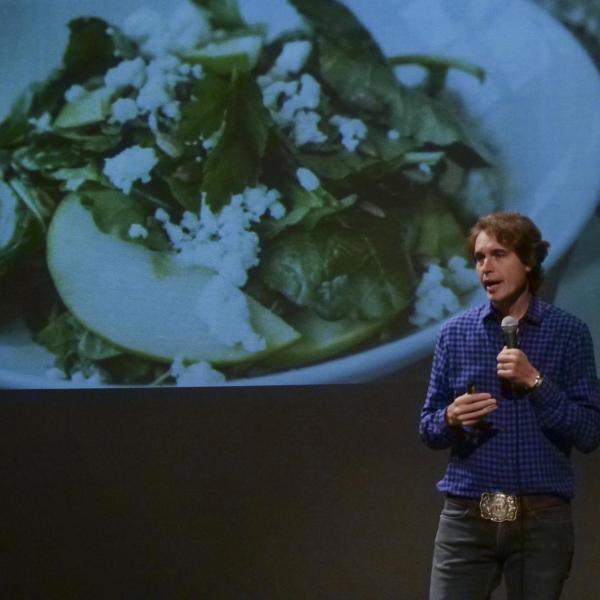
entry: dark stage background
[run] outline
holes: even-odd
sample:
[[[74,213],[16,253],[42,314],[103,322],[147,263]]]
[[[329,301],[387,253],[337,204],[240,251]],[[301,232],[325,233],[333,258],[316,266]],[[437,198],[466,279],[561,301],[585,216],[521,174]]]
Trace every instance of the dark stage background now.
[[[446,453],[428,451],[417,438],[416,427],[428,360],[408,374],[402,384],[384,382],[365,386],[180,390],[177,394],[163,390],[95,392],[12,392],[0,410],[1,535],[0,542],[2,598],[131,598],[276,599],[421,599],[426,597],[431,548],[442,498],[433,489],[444,468]],[[598,512],[600,454],[574,456],[579,486],[574,508],[578,542],[572,575],[565,590],[565,600],[593,599],[597,594],[596,570],[600,560],[600,544]]]

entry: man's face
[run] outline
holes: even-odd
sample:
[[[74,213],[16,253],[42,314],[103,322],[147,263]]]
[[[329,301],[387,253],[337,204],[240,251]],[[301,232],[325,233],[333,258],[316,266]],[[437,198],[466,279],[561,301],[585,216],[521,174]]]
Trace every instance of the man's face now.
[[[513,304],[527,289],[527,274],[532,268],[522,263],[515,251],[498,242],[494,236],[482,231],[478,235],[475,241],[474,254],[477,274],[485,290],[487,297],[494,306],[506,308]]]

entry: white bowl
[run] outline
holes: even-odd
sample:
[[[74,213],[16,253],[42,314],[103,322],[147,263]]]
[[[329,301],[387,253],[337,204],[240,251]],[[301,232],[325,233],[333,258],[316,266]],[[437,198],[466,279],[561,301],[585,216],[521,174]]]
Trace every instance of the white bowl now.
[[[462,98],[471,115],[481,126],[499,153],[500,162],[506,166],[507,183],[502,208],[529,214],[552,245],[546,266],[551,266],[570,246],[593,213],[600,189],[600,79],[594,66],[578,42],[559,23],[536,6],[524,0],[370,0],[346,0],[347,4],[372,33],[386,54],[437,54],[459,58],[483,67],[488,75],[483,85],[469,75],[452,71],[447,82]],[[11,99],[31,81],[43,79],[51,68],[58,66],[66,40],[66,22],[72,17],[90,13],[118,23],[140,5],[168,9],[168,2],[140,0],[96,1],[54,1],[51,12],[43,0],[30,0],[26,3],[5,0],[1,12],[0,30],[3,85],[0,89],[0,115],[5,114]],[[377,347],[311,366],[228,383],[235,385],[285,385],[368,381],[389,374],[431,353],[439,324]],[[69,384],[48,379],[45,372],[52,364],[52,356],[33,343],[22,325],[15,323],[0,330],[0,385],[7,387],[55,387]],[[243,14],[250,20],[267,22],[274,31],[287,27],[294,14],[283,0],[243,1]],[[483,294],[474,294],[471,305],[483,300]]]

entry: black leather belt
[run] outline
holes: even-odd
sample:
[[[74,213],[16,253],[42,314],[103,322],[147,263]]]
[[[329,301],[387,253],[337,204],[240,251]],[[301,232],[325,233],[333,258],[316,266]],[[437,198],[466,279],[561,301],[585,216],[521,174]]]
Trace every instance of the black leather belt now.
[[[478,509],[482,518],[497,522],[510,521],[516,520],[517,515],[520,509],[524,513],[541,509],[568,504],[569,500],[561,496],[553,495],[526,495],[518,496],[497,492],[492,493],[484,493],[478,498],[465,497],[448,494],[447,497],[453,501],[466,507]]]

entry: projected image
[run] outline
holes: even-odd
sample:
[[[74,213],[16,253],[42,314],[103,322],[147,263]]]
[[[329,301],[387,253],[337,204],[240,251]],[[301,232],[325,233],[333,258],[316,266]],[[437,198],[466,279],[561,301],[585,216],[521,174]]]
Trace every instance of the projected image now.
[[[579,43],[547,12],[525,0],[479,2],[319,0],[228,1],[192,0],[178,4],[132,1],[59,4],[55,15],[46,15],[43,3],[15,7],[14,25],[4,18],[0,32],[23,41],[14,50],[42,57],[45,43],[58,59],[35,65],[2,53],[3,69],[15,84],[2,91],[0,135],[0,386],[7,387],[146,385],[304,384],[374,380],[430,354],[440,321],[481,300],[475,275],[464,253],[464,235],[477,216],[501,209],[529,213],[552,243],[551,265],[565,253],[593,214],[599,189],[600,83],[596,69]],[[35,33],[41,17],[49,34],[44,39]]]

